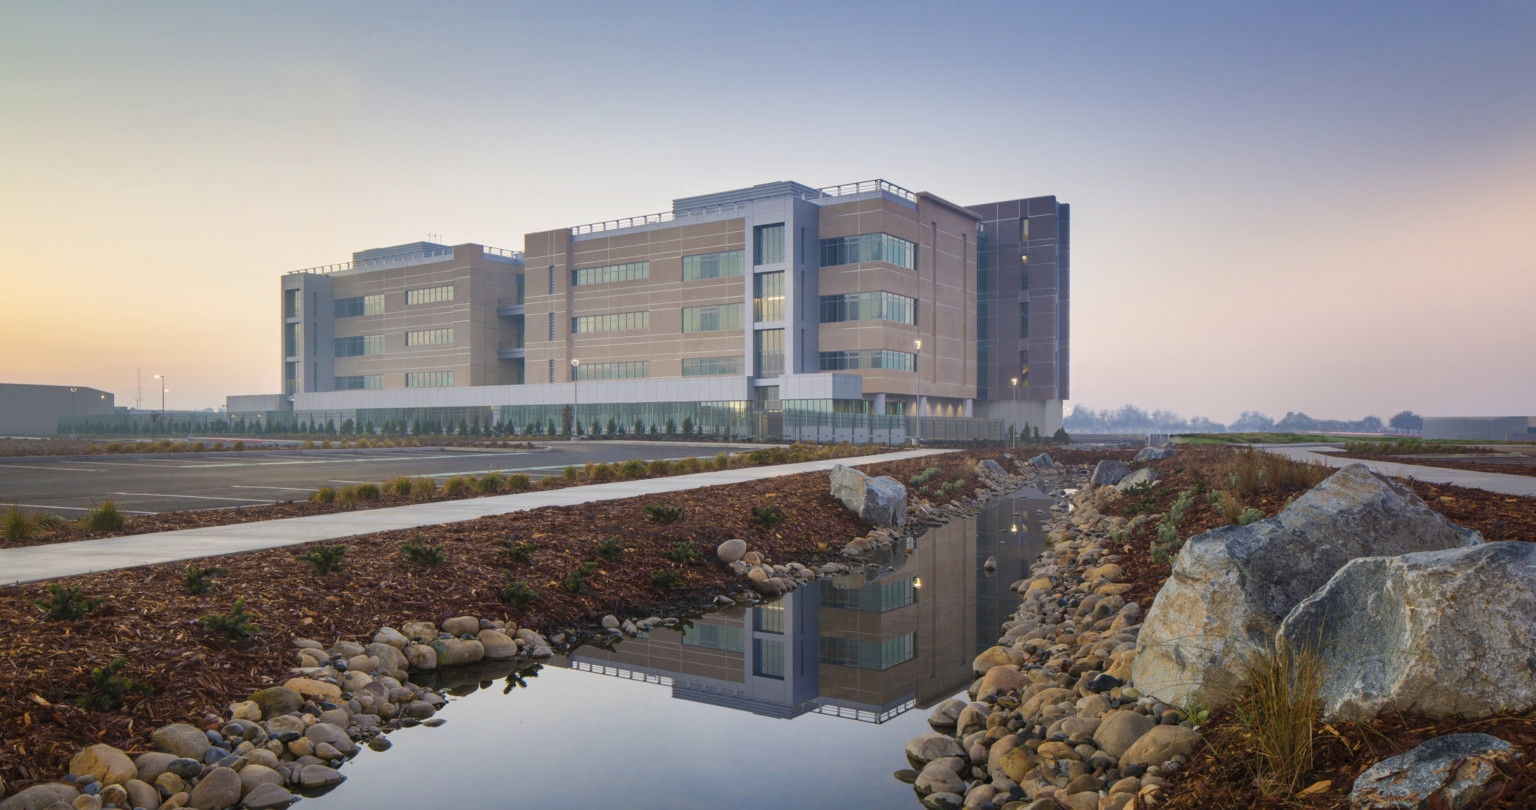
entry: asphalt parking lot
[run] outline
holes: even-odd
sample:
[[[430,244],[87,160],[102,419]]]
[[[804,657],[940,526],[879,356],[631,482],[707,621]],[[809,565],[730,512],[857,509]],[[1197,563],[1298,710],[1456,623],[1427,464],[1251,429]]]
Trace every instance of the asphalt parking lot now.
[[[743,449],[746,445],[692,444],[673,442],[558,442],[547,452],[425,448],[274,452],[256,451],[192,454],[167,454],[144,457],[27,457],[0,461],[0,508],[18,507],[72,517],[109,498],[127,512],[141,514],[194,509],[229,508],[304,499],[321,487],[381,482],[397,476],[430,476],[440,478],[463,474],[524,472],[535,478],[558,473],[566,466],[640,459],[648,460],[706,456]]]

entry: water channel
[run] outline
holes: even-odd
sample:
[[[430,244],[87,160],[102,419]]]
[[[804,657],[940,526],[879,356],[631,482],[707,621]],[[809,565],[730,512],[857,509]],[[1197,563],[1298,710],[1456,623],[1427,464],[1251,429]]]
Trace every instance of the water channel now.
[[[980,514],[935,527],[860,571],[800,588],[774,603],[711,612],[678,629],[662,629],[606,648],[587,645],[517,677],[508,665],[467,667],[437,675],[451,702],[438,714],[446,724],[393,731],[389,751],[364,751],[342,768],[349,781],[323,796],[301,801],[305,810],[353,810],[407,807],[460,808],[551,807],[694,808],[917,808],[914,792],[891,775],[906,764],[902,752],[909,738],[928,731],[928,708],[969,688],[973,656],[993,645],[1019,600],[1008,588],[1042,550],[1041,521],[1052,501],[1031,489],[995,500]],[[984,563],[995,556],[998,568],[988,573]]]

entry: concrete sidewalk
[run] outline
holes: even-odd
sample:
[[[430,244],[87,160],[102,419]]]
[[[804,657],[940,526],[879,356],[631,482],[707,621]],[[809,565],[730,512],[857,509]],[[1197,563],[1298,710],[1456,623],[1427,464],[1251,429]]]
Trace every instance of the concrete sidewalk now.
[[[1480,489],[1490,492],[1536,498],[1536,477],[1519,475],[1491,473],[1369,460],[1360,460],[1337,457],[1341,449],[1324,445],[1258,445],[1261,449],[1300,461],[1318,463],[1337,468],[1353,464],[1363,464],[1374,471],[1391,477],[1412,478],[1418,481]]]
[[[830,470],[837,464],[857,466],[922,457],[951,451],[939,450],[915,450],[869,456],[727,470],[643,480],[624,481],[531,492],[237,524],[0,550],[0,583],[22,583],[139,566],[281,547],[379,532],[459,522],[482,517],[551,506],[574,505]]]

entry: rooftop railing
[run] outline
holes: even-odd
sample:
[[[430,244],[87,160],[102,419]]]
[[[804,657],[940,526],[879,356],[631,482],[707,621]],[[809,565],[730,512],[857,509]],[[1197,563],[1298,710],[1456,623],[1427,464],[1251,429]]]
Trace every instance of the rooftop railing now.
[[[331,264],[291,271],[286,274],[328,274],[358,269],[385,267],[419,262],[423,260],[453,255],[453,249],[449,247],[444,249],[436,249],[406,256],[377,258],[361,261],[353,261]],[[483,254],[521,260],[524,256],[524,252],[481,245]]]
[[[672,211],[628,217],[575,226],[570,229],[573,235],[593,234],[614,230],[660,224],[696,217],[715,216],[745,209],[750,203],[745,202],[718,205],[681,211]],[[875,179],[820,188],[810,192],[790,193],[785,195],[807,200],[821,199],[877,192],[885,192],[909,202],[916,202],[916,193],[882,179]]]

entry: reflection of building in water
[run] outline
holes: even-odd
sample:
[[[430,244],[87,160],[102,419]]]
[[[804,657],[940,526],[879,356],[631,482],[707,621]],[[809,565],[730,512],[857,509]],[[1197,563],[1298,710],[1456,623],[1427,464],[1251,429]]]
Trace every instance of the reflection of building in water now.
[[[675,697],[786,718],[814,712],[879,723],[915,707],[928,707],[969,685],[974,655],[991,645],[1016,601],[1007,586],[1024,575],[1034,510],[1040,501],[1006,500],[975,518],[960,519],[928,531],[908,549],[897,545],[873,578],[863,570],[800,588],[774,603],[707,614],[684,629],[659,629],[642,638],[626,640],[610,651],[584,647],[571,655],[572,668],[670,685]],[[985,573],[982,563],[992,555],[1000,562],[996,573]]]

